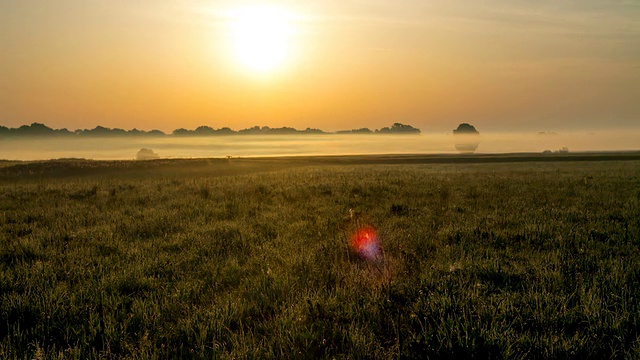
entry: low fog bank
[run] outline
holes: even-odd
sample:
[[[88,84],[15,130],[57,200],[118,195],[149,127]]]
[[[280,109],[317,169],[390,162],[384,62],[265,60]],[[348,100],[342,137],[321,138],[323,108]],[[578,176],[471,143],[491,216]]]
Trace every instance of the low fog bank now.
[[[135,159],[141,149],[149,149],[162,158],[219,157],[244,157],[310,155],[396,154],[455,154],[474,149],[476,153],[542,152],[547,151],[555,152],[565,148],[570,152],[599,151],[617,151],[640,150],[640,130],[610,131],[563,133],[544,132],[540,133],[482,133],[478,135],[429,134],[415,135],[293,135],[206,137],[172,138],[129,138],[59,139],[55,138],[27,139],[0,139],[0,159],[13,160],[41,160],[65,158],[79,158],[105,160]]]

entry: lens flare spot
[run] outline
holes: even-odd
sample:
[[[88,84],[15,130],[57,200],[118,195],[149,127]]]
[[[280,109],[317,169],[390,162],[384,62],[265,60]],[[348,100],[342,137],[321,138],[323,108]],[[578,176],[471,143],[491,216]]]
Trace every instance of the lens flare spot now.
[[[381,248],[376,230],[372,226],[367,226],[359,229],[350,239],[350,246],[353,251],[358,254],[359,257],[365,260],[376,261],[381,258]]]

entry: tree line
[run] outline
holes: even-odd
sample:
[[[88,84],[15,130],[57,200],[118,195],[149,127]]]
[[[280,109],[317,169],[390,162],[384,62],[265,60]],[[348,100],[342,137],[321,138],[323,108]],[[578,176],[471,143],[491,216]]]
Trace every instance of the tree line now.
[[[329,132],[314,128],[307,128],[304,130],[300,130],[290,127],[283,127],[273,128],[266,126],[256,126],[240,130],[234,130],[228,127],[224,127],[216,129],[208,126],[200,126],[194,129],[179,128],[168,134],[160,130],[152,130],[148,131],[135,129],[127,130],[116,128],[109,128],[101,126],[97,126],[92,129],[79,129],[71,131],[65,128],[58,129],[54,129],[43,124],[34,122],[30,125],[23,125],[17,128],[11,128],[0,125],[0,137],[12,137],[33,136],[42,137],[46,136],[67,137],[87,136],[96,137],[105,137],[148,136],[158,137],[173,136],[179,137],[186,136],[207,136],[230,135],[282,135],[305,134],[420,134],[421,130],[412,126],[399,123],[395,123],[391,126],[373,130],[366,128]]]

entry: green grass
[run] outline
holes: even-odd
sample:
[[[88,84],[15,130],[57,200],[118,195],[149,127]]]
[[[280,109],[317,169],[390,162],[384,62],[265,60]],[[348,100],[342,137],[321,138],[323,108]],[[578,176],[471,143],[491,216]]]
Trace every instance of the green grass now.
[[[477,164],[338,165],[269,160],[122,162],[95,162],[78,160],[14,165],[0,169],[0,358],[428,358],[640,358],[640,161]],[[380,233],[385,259],[380,265],[366,263],[348,251],[349,236],[362,225],[374,225]]]

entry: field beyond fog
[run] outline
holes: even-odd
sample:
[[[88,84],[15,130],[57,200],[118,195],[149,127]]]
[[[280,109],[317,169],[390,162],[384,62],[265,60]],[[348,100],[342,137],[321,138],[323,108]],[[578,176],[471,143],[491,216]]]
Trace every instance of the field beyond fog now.
[[[83,359],[110,358],[471,358],[640,358],[640,160],[622,157],[578,158],[501,158],[474,163],[464,156],[448,161],[411,161],[411,157],[390,158],[206,159],[201,160],[0,162],[0,358],[72,358]],[[370,263],[349,251],[349,238],[365,225],[377,228],[384,259]]]

